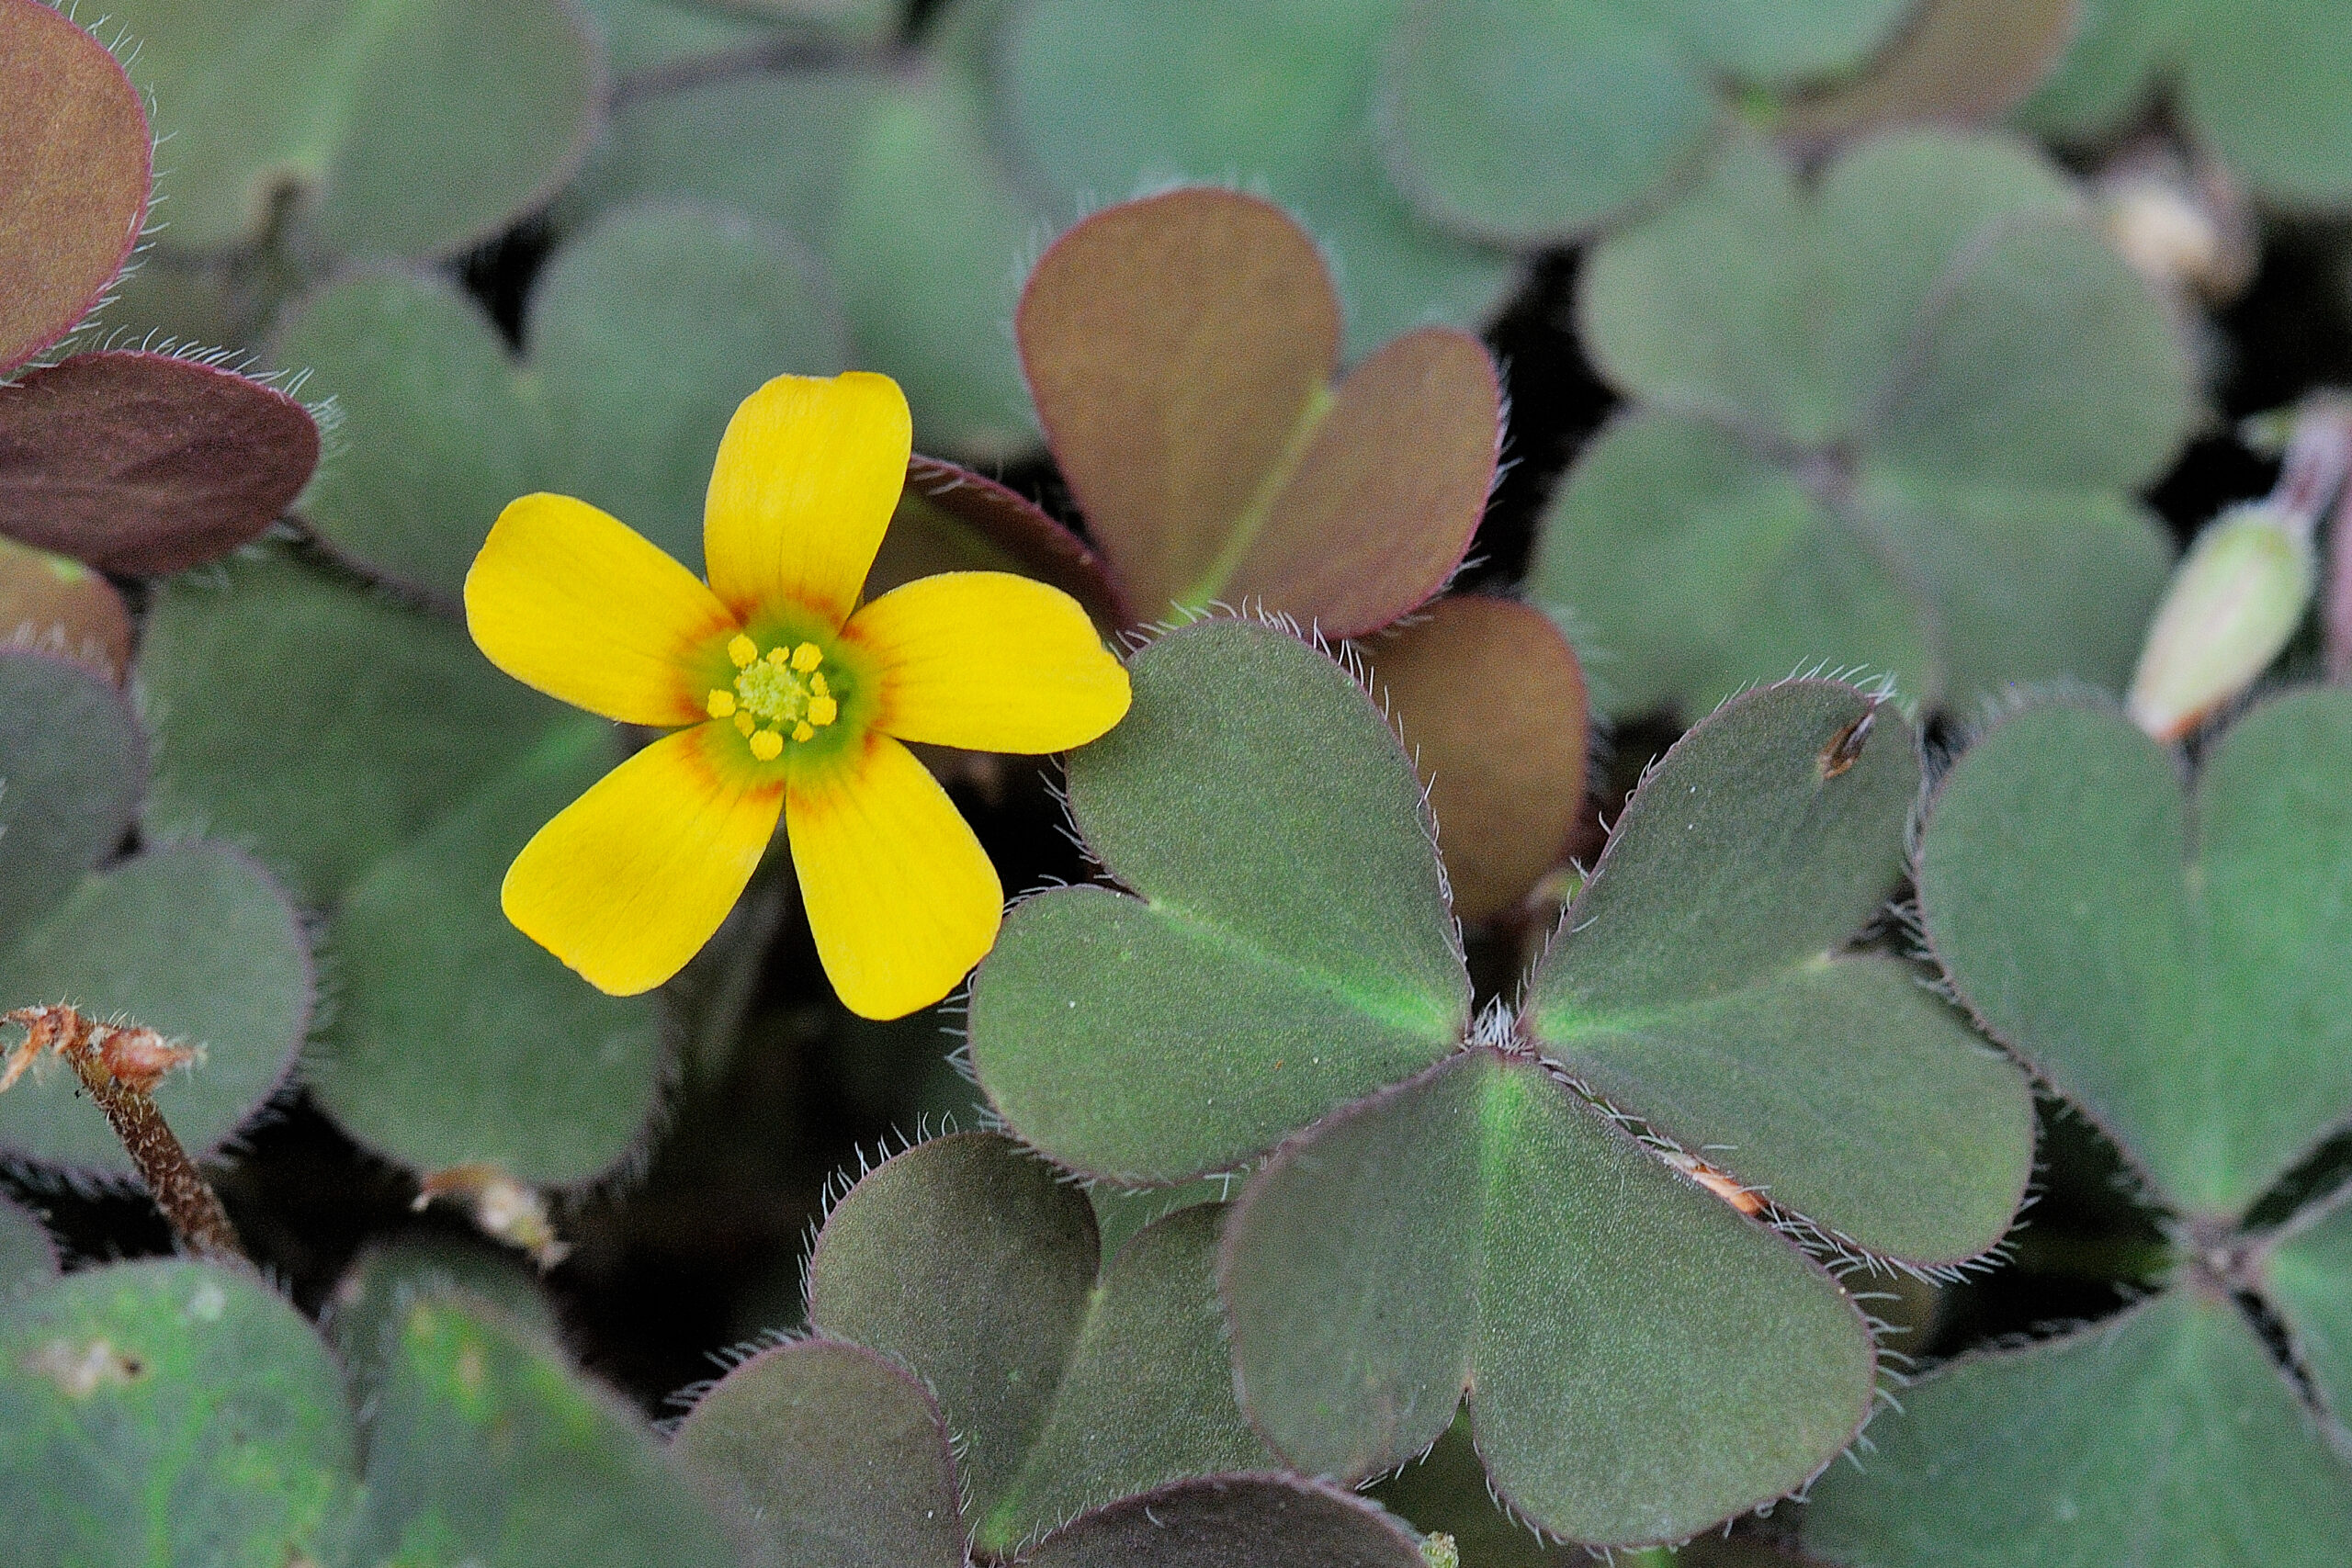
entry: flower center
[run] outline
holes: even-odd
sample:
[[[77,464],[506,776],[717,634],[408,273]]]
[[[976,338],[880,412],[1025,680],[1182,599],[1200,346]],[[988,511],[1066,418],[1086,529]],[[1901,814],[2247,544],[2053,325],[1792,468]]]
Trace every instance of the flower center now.
[[[762,761],[773,761],[783,752],[786,740],[807,742],[839,717],[839,703],[822,669],[823,652],[813,641],[771,648],[763,652],[751,637],[738,634],[729,644],[728,654],[738,671],[731,688],[712,688],[707,695],[707,710],[714,718],[732,718],[738,730],[747,738],[753,756]]]

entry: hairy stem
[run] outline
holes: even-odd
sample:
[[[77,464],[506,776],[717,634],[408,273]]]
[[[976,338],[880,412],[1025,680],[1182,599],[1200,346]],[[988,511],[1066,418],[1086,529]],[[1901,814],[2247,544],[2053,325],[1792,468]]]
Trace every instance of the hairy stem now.
[[[70,1007],[45,1007],[9,1013],[6,1021],[25,1026],[28,1035],[0,1088],[14,1080],[23,1063],[44,1048],[52,1049],[72,1066],[85,1089],[100,1107],[179,1241],[195,1255],[217,1261],[246,1261],[241,1243],[219,1198],[169,1126],[149,1092],[164,1070],[188,1059],[191,1053],[170,1045],[152,1030],[96,1023]]]

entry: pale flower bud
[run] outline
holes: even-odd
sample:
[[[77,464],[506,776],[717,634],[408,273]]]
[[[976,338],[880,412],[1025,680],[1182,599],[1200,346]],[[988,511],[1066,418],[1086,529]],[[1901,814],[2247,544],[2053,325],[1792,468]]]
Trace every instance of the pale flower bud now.
[[[2269,500],[2231,507],[2202,532],[2178,568],[2153,621],[2127,699],[2128,714],[2143,730],[2161,740],[2177,740],[2254,683],[2292,637],[2313,596],[2315,567],[2306,515]]]

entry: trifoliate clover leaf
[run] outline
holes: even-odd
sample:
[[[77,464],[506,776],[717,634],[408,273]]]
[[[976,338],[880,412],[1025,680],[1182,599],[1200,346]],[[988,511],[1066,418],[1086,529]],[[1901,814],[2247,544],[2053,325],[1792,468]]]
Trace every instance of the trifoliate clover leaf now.
[[[1544,964],[1515,1027],[1471,1030],[1470,992],[1409,768],[1374,708],[1344,672],[1283,632],[1216,620],[1174,632],[1136,656],[1129,720],[1070,763],[1071,812],[1086,844],[1133,894],[1090,886],[1043,893],[1016,908],[974,986],[970,1052],[982,1084],[1017,1134],[1085,1175],[1161,1183],[1247,1162],[1301,1127],[1248,1187],[1228,1226],[1220,1273],[1245,1407],[1278,1452],[1307,1472],[1362,1478],[1406,1461],[1445,1431],[1466,1385],[1488,1471],[1516,1508],[1550,1530],[1603,1545],[1674,1540],[1799,1485],[1846,1443],[1870,1403],[1874,1357],[1860,1315],[1826,1272],[1751,1215],[1771,1205],[1860,1250],[1929,1264],[1973,1257],[1996,1242],[2022,1190],[2031,1143],[2026,1083],[1894,960],[1838,954],[1898,879],[1919,762],[1908,727],[1891,706],[1837,682],[1801,682],[1739,698],[1683,741],[1649,776]],[[1776,1129],[1716,1080],[1763,1092],[1800,1122]],[[1660,1147],[1639,1142],[1592,1093],[1631,1100]],[[1921,1146],[1937,1150],[1939,1185],[1911,1180]],[[1873,1098],[1846,1087],[1908,1079],[1913,1092]],[[1281,691],[1280,715],[1235,694]]]
[[[1805,189],[1784,161],[1741,142],[1689,199],[1604,243],[1585,273],[1578,306],[1602,370],[1636,401],[1577,461],[1547,513],[1533,570],[1534,592],[1616,655],[1613,711],[1702,706],[1743,683],[1826,660],[1894,671],[1905,690],[1940,700],[2062,674],[2120,686],[2164,578],[2167,552],[2159,528],[2128,493],[2164,468],[2195,415],[2192,369],[2175,325],[2140,281],[2098,238],[2056,168],[2008,141],[1909,131],[1858,144]]]
[[[2213,746],[2187,787],[2176,757],[2108,708],[2051,704],[2008,717],[1966,750],[1939,788],[1922,839],[1918,874],[1924,930],[1963,1003],[2115,1141],[2172,1223],[2177,1255],[2168,1287],[2154,1299],[2069,1337],[1959,1360],[1914,1389],[1871,1432],[1877,1450],[1861,1471],[1826,1479],[1809,1515],[1808,1538],[1839,1562],[2003,1564],[2027,1558],[2098,1568],[2143,1562],[2222,1561],[2251,1551],[2297,1567],[2336,1562],[2352,1532],[2352,1465],[2273,1359],[2261,1316],[2282,1324],[2325,1401],[2342,1398],[2342,1302],[2352,1297],[2340,1212],[2313,1214],[2276,1235],[2249,1226],[2283,1178],[2352,1118],[2352,904],[2344,895],[2352,856],[2352,694],[2311,689],[2257,705]]]

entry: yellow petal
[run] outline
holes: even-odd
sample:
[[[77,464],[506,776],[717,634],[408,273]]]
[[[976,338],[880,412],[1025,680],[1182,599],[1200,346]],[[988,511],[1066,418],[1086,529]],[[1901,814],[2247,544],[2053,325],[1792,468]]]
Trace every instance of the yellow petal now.
[[[504,879],[502,904],[514,925],[605,992],[635,995],[669,979],[707,942],[738,899],[773,835],[783,803],[783,782],[772,773],[752,770],[730,725],[714,720],[662,739],[625,761],[541,829],[518,855]]]
[[[778,376],[744,400],[730,421],[715,461],[706,502],[705,554],[711,584],[719,598],[745,620],[789,604],[822,616],[828,628],[840,626],[854,605],[904,484],[910,446],[910,420],[904,395],[888,377],[851,371],[834,378]]]
[[[876,1020],[899,1017],[941,1000],[993,944],[1001,915],[1002,889],[991,863],[942,787],[903,745],[875,734],[855,752],[793,778],[787,792],[786,829],[805,905],[822,964],[841,998],[853,1011]]]
[[[463,593],[469,627],[483,652],[506,673],[551,695],[614,719],[651,726],[688,725],[705,718],[708,682],[695,674],[696,658],[735,622],[716,596],[686,569],[611,515],[573,498],[545,493],[524,496],[503,509],[468,574]]]
[[[844,628],[843,638],[867,650],[879,675],[880,704],[875,726],[905,739],[978,750],[1033,753],[1064,750],[1097,739],[1123,717],[1131,701],[1127,671],[1103,647],[1084,609],[1061,591],[1007,572],[956,572],[918,579],[861,607]]]

